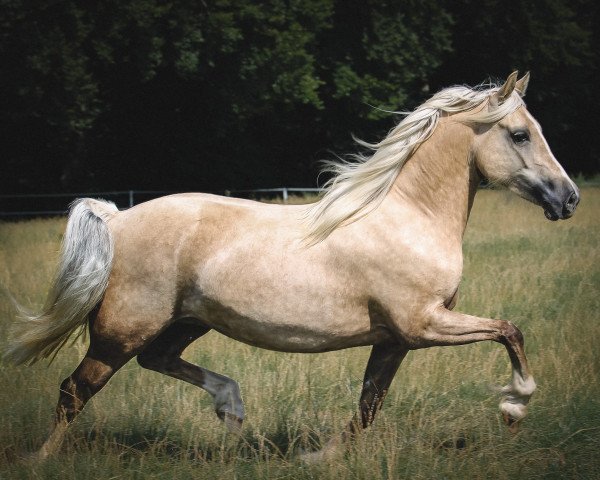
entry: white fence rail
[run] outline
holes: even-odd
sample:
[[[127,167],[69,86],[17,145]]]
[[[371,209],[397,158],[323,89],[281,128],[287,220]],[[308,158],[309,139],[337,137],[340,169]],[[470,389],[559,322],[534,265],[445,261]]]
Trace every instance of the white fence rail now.
[[[112,201],[121,209],[129,208],[139,203],[162,196],[177,193],[173,191],[145,190],[122,190],[116,191],[73,193],[27,194],[18,194],[0,195],[0,219],[21,218],[41,216],[64,215],[67,211],[67,206],[75,199],[84,197],[101,198]],[[263,198],[267,196],[280,196],[285,204],[292,194],[317,194],[323,190],[315,188],[280,187],[279,188],[226,190],[220,193],[229,196],[236,196],[256,198]],[[578,184],[582,187],[600,187],[598,181],[579,181]],[[483,183],[479,188],[488,188]]]
[[[121,190],[116,191],[72,193],[26,194],[14,194],[0,195],[0,218],[11,218],[62,215],[67,212],[67,206],[76,199],[84,197],[101,198],[112,201],[121,209],[130,208],[135,205],[154,198],[179,192],[169,191],[147,190]],[[281,188],[228,190],[222,193],[227,196],[257,197],[268,195],[280,196],[285,204],[288,200],[290,195],[296,194],[317,193],[322,189],[314,188],[280,187]]]
[[[225,191],[225,196],[236,196],[241,193],[243,194],[254,193],[264,194],[265,193],[273,193],[280,194],[284,202],[287,202],[290,193],[294,194],[295,193],[314,193],[316,194],[322,191],[322,189],[316,188],[307,188],[285,187],[280,188],[262,189],[240,190],[229,190]]]

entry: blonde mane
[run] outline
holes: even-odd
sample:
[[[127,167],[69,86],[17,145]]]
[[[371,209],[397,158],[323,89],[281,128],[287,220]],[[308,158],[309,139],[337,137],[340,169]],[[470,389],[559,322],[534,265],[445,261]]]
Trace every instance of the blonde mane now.
[[[335,229],[359,219],[376,208],[387,194],[403,166],[418,145],[428,139],[434,130],[442,113],[452,114],[474,110],[467,121],[475,123],[495,123],[524,103],[516,92],[495,108],[475,110],[489,100],[490,96],[499,90],[499,86],[487,84],[487,88],[479,87],[454,86],[442,90],[411,112],[395,112],[406,116],[380,143],[372,144],[358,140],[359,144],[373,151],[372,155],[357,154],[352,156],[352,161],[328,162],[324,171],[335,174],[325,185],[325,194],[320,200],[307,208],[305,218],[307,229],[305,240],[309,245],[313,245],[327,238]]]

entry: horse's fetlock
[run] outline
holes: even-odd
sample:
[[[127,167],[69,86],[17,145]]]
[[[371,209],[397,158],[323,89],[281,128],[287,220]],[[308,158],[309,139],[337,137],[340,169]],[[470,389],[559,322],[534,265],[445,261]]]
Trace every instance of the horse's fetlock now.
[[[508,396],[501,401],[499,407],[504,416],[514,422],[518,421],[524,418],[527,414],[527,405]]]
[[[231,380],[221,386],[214,399],[215,403],[215,409],[218,416],[223,420],[227,414],[233,415],[242,420],[245,418],[245,414],[240,392],[239,386],[236,381]]]
[[[522,397],[531,397],[535,391],[537,387],[536,383],[531,375],[529,375],[526,380],[521,377],[515,378],[513,381],[513,389],[514,393]]]

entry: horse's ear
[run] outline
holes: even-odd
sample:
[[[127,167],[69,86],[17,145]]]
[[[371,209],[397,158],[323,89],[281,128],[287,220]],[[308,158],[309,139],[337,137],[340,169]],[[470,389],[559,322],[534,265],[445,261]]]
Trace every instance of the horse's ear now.
[[[515,85],[515,89],[521,97],[524,97],[529,83],[530,78],[530,74],[531,73],[527,72],[526,73],[521,79],[517,80]]]
[[[506,81],[498,91],[492,96],[490,100],[493,105],[500,105],[511,95],[515,88],[517,80],[518,71],[513,71],[508,77]]]

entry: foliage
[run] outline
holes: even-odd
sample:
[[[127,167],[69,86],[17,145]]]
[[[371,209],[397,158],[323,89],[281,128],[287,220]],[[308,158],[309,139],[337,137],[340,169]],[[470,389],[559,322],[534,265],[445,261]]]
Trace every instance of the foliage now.
[[[522,0],[508,4],[499,0],[460,0],[447,2],[446,6],[455,21],[453,52],[448,58],[438,78],[461,78],[473,83],[483,80],[482,72],[498,77],[506,76],[506,72],[518,69],[522,72],[531,71],[532,79],[526,100],[529,108],[543,126],[545,134],[557,157],[569,172],[593,173],[600,169],[600,145],[594,132],[600,119],[600,114],[597,108],[599,97],[596,81],[599,73],[598,28],[600,17],[598,4],[584,0],[571,1],[555,0]]]
[[[384,2],[373,0],[208,0],[201,2],[146,0],[108,0],[101,2],[0,0],[0,95],[4,169],[0,189],[13,192],[134,188],[138,189],[209,190],[280,185],[314,185],[316,162],[329,149],[341,154],[352,149],[351,133],[373,141],[390,128],[393,118],[386,111],[412,108],[438,88],[459,82],[477,83],[487,76],[504,77],[513,67],[534,72],[529,101],[570,171],[593,172],[598,169],[598,140],[592,129],[598,119],[595,82],[598,74],[598,7],[591,1],[542,0],[513,2],[510,6],[498,0],[420,1]]]

